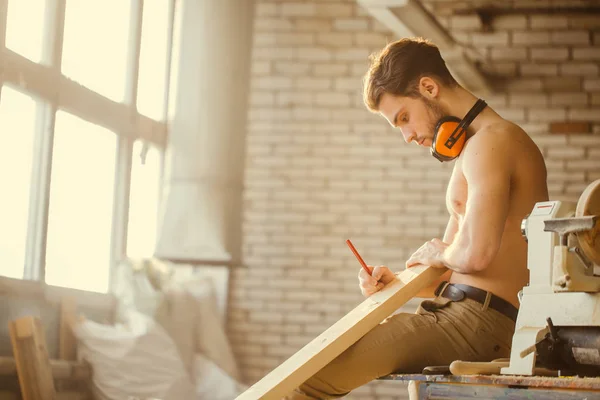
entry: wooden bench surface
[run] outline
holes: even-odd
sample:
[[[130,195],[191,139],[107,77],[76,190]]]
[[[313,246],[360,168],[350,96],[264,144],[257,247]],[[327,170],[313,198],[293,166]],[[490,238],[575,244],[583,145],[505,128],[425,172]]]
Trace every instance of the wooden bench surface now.
[[[412,374],[391,374],[379,379],[384,380],[413,381],[436,383],[461,384],[492,385],[531,388],[549,388],[572,389],[582,389],[596,391],[600,391],[600,377],[592,377],[588,378],[576,377],[552,377],[530,376],[498,375],[434,375]]]

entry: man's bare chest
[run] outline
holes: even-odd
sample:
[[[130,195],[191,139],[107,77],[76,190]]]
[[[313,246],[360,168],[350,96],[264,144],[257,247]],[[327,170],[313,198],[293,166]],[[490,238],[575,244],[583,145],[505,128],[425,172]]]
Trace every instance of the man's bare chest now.
[[[465,212],[468,191],[467,182],[462,172],[462,167],[457,163],[454,168],[448,184],[446,195],[446,206],[450,214],[457,216],[464,216]]]

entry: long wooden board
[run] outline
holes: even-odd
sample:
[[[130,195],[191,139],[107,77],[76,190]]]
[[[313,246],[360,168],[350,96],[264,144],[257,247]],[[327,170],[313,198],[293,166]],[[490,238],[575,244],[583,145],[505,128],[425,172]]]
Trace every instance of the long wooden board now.
[[[279,400],[308,379],[386,318],[412,298],[422,289],[430,284],[444,273],[447,269],[424,266],[420,266],[405,270],[396,275],[396,279],[368,298],[320,335],[305,346],[283,363],[235,399],[237,400]]]
[[[23,400],[56,400],[56,395],[51,368],[47,350],[45,336],[42,324],[39,318],[30,316],[26,316],[9,322],[9,331],[13,348],[13,353],[16,364],[19,382],[22,394]]]
[[[72,328],[77,316],[77,307],[74,298],[65,296],[61,300],[60,311],[59,344],[59,359],[71,361],[76,360],[77,350],[77,341]]]
[[[91,371],[91,367],[87,362],[65,361],[67,360],[49,359],[52,377],[56,380],[83,381],[90,379],[92,375]],[[5,376],[17,376],[17,365],[14,357],[0,356],[0,377]],[[1,395],[0,394],[0,399],[3,399]]]

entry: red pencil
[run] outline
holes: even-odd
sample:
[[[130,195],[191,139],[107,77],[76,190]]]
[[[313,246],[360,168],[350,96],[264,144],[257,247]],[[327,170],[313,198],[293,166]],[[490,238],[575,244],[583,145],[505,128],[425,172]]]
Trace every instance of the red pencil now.
[[[349,239],[345,241],[349,247],[356,257],[363,268],[367,273],[367,274],[371,275],[371,273],[369,269],[366,264],[353,245]]]

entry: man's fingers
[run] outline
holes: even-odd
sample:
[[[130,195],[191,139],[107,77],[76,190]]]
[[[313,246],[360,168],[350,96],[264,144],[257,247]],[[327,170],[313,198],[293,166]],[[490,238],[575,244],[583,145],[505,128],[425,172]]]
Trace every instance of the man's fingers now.
[[[381,282],[380,282],[375,286],[369,286],[368,288],[364,288],[361,290],[362,294],[366,297],[368,297],[381,290],[386,285]]]
[[[376,286],[378,282],[374,279],[372,277],[368,277],[366,278],[359,278],[359,287],[365,289],[372,288]]]
[[[363,296],[368,297],[381,290],[374,286],[373,286],[367,289],[362,289],[361,291],[363,295]]]
[[[386,266],[375,266],[372,272],[372,277],[376,279],[378,281],[381,279],[385,272],[387,268]]]
[[[372,275],[373,280],[374,278],[375,284],[381,278],[382,272],[379,267],[375,267],[373,270]]]
[[[368,289],[374,287],[375,285],[371,283],[370,282],[365,280],[361,280],[359,283],[359,286],[364,289]]]
[[[365,270],[361,268],[358,275],[359,279],[359,286],[363,295],[367,297],[377,292],[383,288],[388,282],[392,280],[393,275],[389,269],[385,266],[368,266],[372,273],[372,275],[368,275]]]
[[[364,280],[368,282],[373,285],[376,285],[378,280],[375,276],[376,269],[377,267],[368,266],[371,272],[371,275],[367,274],[362,267],[360,272],[359,273],[359,279]]]
[[[362,280],[370,280],[372,277],[372,275],[374,267],[372,267],[368,266],[369,269],[371,273],[371,275],[368,274],[364,269],[365,268],[359,268],[359,271],[358,278]]]
[[[420,266],[424,266],[422,265],[428,266],[432,266],[433,262],[430,260],[424,259],[420,259],[418,260],[410,260],[406,262],[406,268],[410,268]]]
[[[363,296],[367,297],[371,295],[373,292],[374,294],[373,289],[370,289],[365,288],[361,289],[361,294],[362,292]]]

